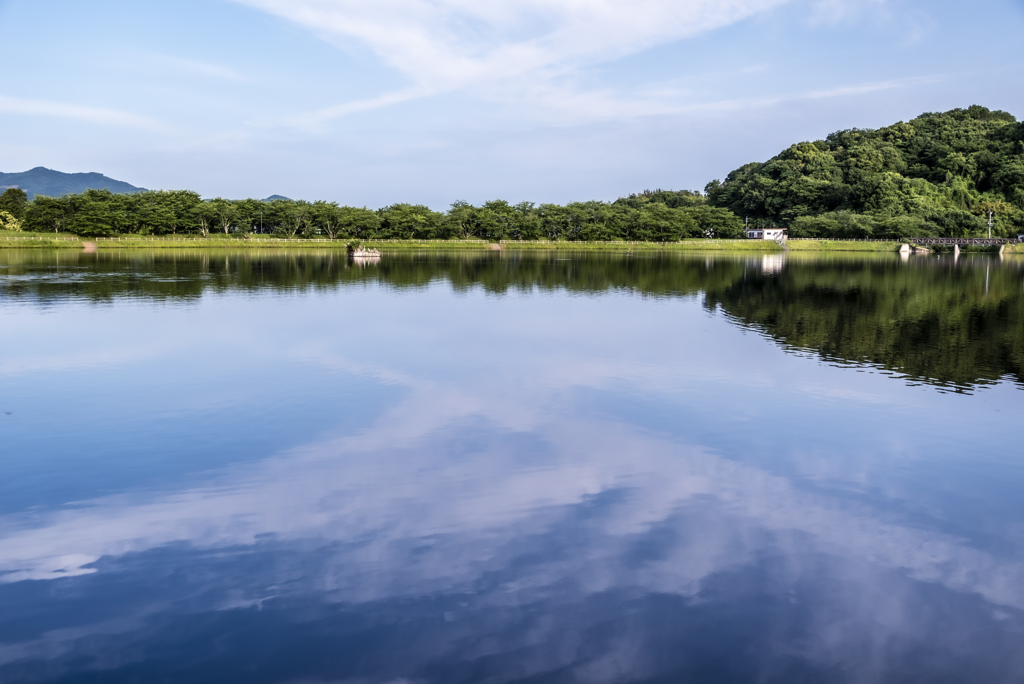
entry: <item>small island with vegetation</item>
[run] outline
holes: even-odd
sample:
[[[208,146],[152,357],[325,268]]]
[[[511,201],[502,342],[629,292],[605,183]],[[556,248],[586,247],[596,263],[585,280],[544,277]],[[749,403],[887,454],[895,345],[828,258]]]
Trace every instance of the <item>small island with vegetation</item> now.
[[[640,244],[709,247],[744,238],[746,227],[783,227],[790,237],[828,241],[875,240],[898,242],[917,238],[986,236],[1016,240],[1024,231],[1024,125],[1009,113],[975,106],[942,113],[929,113],[876,130],[858,129],[839,131],[819,141],[794,144],[768,161],[751,163],[707,184],[703,191],[643,191],[610,202],[586,201],[563,205],[495,200],[476,206],[459,200],[443,213],[425,206],[400,203],[379,209],[279,198],[260,200],[205,199],[188,190],[117,193],[105,188],[53,197],[8,187],[0,198],[0,247],[53,246],[63,238],[120,238],[124,246],[174,244],[187,240],[198,246],[218,243],[298,246],[310,241],[365,245],[370,250],[379,241],[413,241],[415,246],[476,247],[509,240],[526,247]],[[781,249],[775,243],[754,245],[748,248]]]

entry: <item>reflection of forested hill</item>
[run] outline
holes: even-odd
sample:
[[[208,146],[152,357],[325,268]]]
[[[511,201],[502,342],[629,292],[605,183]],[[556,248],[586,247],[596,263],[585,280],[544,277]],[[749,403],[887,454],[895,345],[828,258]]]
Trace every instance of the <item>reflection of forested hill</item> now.
[[[877,365],[934,382],[967,386],[1011,375],[1024,384],[1024,296],[1019,265],[982,259],[954,264],[949,260],[913,259],[906,264],[890,258],[786,262],[783,256],[726,258],[671,254],[631,257],[620,254],[587,253],[574,256],[528,253],[394,255],[361,267],[337,251],[255,254],[251,251],[110,252],[88,255],[73,252],[0,252],[0,298],[52,304],[67,300],[106,302],[126,297],[161,301],[194,300],[205,294],[239,291],[308,291],[374,284],[395,288],[422,288],[439,281],[461,290],[479,288],[491,293],[563,290],[582,294],[624,290],[658,298],[704,294],[708,308],[720,307],[741,324],[753,326],[793,349],[812,350],[827,358]]]
[[[708,306],[718,305],[744,324],[755,326],[791,348],[813,350],[826,358],[870,363],[923,379],[964,386],[995,380],[1008,373],[1024,384],[1024,298],[1019,268],[992,263],[959,264],[931,259],[901,264],[891,261],[866,262],[790,263],[778,274],[768,278],[758,273],[707,293]]]

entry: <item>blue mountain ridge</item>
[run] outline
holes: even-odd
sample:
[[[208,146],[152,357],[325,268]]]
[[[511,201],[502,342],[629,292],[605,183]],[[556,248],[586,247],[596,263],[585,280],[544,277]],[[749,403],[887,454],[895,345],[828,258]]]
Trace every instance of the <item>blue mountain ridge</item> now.
[[[51,197],[58,197],[68,194],[79,194],[89,189],[106,190],[120,194],[128,194],[146,192],[146,188],[134,186],[126,182],[110,178],[97,172],[83,173],[66,173],[42,167],[37,167],[28,171],[13,173],[0,173],[0,192],[8,188],[19,188],[25,191],[30,201],[36,195],[43,195]],[[275,200],[289,200],[290,198],[275,194],[263,200],[267,202]]]
[[[16,173],[0,173],[0,191],[10,187],[16,187],[25,191],[30,199],[39,194],[53,197],[81,193],[88,189],[105,189],[115,193],[128,194],[147,191],[145,188],[137,187],[125,182],[116,180],[99,173],[65,173],[43,167],[37,167],[28,171]]]

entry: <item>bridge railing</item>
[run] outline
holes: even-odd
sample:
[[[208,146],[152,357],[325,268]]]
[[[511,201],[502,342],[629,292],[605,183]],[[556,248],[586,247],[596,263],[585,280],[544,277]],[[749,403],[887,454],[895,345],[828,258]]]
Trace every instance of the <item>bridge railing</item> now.
[[[996,245],[1007,244],[1011,242],[1009,239],[1001,238],[985,238],[971,237],[951,238],[924,237],[920,238],[908,238],[905,241],[921,244],[940,244],[963,245]]]
[[[952,238],[932,237],[875,238],[796,238],[790,237],[788,241],[817,241],[840,242],[876,242],[895,243],[940,244],[975,244],[988,245],[1011,244],[1019,241],[1012,238],[991,238],[969,237]]]

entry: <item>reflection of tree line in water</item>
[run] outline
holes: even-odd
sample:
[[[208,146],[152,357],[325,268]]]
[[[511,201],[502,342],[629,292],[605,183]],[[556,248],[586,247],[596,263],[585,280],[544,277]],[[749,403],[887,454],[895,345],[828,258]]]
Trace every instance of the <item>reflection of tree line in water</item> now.
[[[491,293],[560,289],[583,293],[622,289],[657,296],[693,295],[712,283],[721,287],[743,273],[745,260],[687,260],[688,268],[681,268],[679,256],[655,253],[633,258],[618,254],[578,254],[569,259],[565,254],[500,252],[397,254],[366,264],[333,250],[270,253],[156,250],[119,252],[105,251],[92,255],[66,252],[0,252],[0,272],[13,276],[8,282],[0,281],[0,292],[9,297],[29,297],[46,300],[68,297],[105,302],[124,295],[157,299],[199,298],[203,293],[261,289],[302,291],[334,288],[346,285],[378,283],[395,288],[421,288],[442,280],[458,291],[480,287]],[[52,276],[57,257],[63,270],[63,277]]]
[[[826,358],[870,363],[935,382],[965,386],[995,380],[1007,374],[1024,384],[1024,289],[1020,264],[983,260],[955,265],[949,260],[916,259],[906,264],[890,259],[790,260],[783,267],[779,257],[709,258],[678,254],[625,255],[597,253],[577,254],[570,260],[555,254],[438,254],[393,256],[363,267],[334,251],[273,254],[159,251],[81,255],[77,253],[7,253],[0,262],[0,297],[52,302],[71,297],[99,303],[131,296],[156,300],[191,300],[212,292],[275,290],[309,291],[375,283],[398,289],[419,288],[444,281],[459,292],[479,288],[494,294],[540,290],[596,293],[619,290],[662,298],[702,294],[709,309],[719,307],[741,324],[753,326],[791,348],[813,350]],[[60,275],[52,270],[59,259]]]
[[[826,359],[871,363],[915,377],[950,385],[967,386],[996,380],[1007,374],[1024,384],[1024,286],[1019,264],[992,264],[953,265],[951,261],[922,260],[908,265],[890,261],[789,263],[777,277],[748,277],[707,293],[705,302],[710,307],[719,306],[743,324],[754,326],[791,348],[814,350]]]

